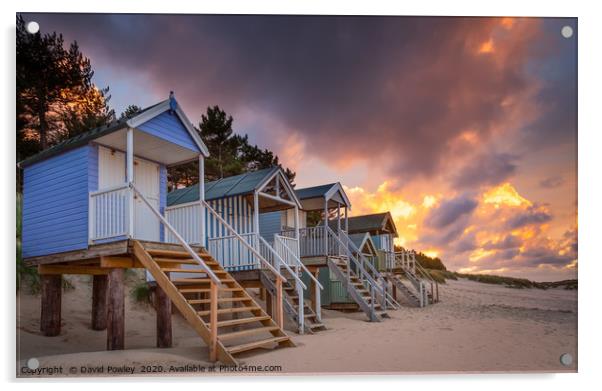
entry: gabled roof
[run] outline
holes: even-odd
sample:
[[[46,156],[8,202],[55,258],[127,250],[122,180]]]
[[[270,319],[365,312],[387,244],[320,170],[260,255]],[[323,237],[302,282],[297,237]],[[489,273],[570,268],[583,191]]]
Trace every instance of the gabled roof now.
[[[283,175],[282,170],[278,167],[273,167],[224,178],[214,181],[205,184],[205,200],[210,200],[241,195],[252,194],[259,189],[278,172]],[[167,194],[167,206],[177,205],[187,203],[199,201],[199,185],[194,185],[184,188],[175,190]],[[299,200],[291,200],[296,203]]]
[[[354,244],[360,251],[363,251],[363,247],[367,245],[371,247],[371,253],[375,250],[375,246],[373,242],[369,233],[365,232],[366,233],[360,233],[350,234],[348,235],[350,239]]]
[[[350,207],[351,203],[346,194],[342,186],[339,182],[327,184],[300,189],[296,189],[295,193],[300,200],[303,200],[315,198],[329,198],[338,191],[341,196],[343,201],[346,205]]]
[[[397,237],[397,231],[392,216],[391,216],[390,212],[388,212],[374,214],[350,217],[348,219],[348,231],[350,234],[357,233],[368,232],[372,233],[388,231]]]
[[[87,131],[61,142],[26,159],[19,163],[20,168],[51,157],[74,148],[84,145],[93,140],[128,127],[134,128],[168,110],[172,110],[175,106],[175,112],[184,125],[188,132],[199,148],[201,152],[205,157],[209,157],[209,151],[174,98],[170,98],[145,108],[135,115],[130,118],[119,119],[108,124]]]

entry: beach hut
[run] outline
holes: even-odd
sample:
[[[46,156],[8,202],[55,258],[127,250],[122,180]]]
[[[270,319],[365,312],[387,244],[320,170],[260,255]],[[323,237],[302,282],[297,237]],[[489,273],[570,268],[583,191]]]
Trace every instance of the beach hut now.
[[[278,301],[273,278],[263,271],[257,252],[288,279],[283,288],[282,302],[285,313],[296,325],[298,333],[311,332],[323,329],[320,311],[314,312],[305,301],[306,296],[319,295],[320,285],[316,285],[313,290],[303,294],[307,287],[300,279],[305,267],[300,261],[298,235],[300,203],[283,170],[278,167],[273,167],[224,178],[204,184],[206,202],[220,215],[206,218],[204,228],[206,244],[209,251],[232,276],[249,288],[259,288],[265,291],[268,311],[271,315],[273,303]],[[198,217],[199,185],[171,191],[168,195],[166,212],[168,221],[193,243],[199,243],[201,230]],[[260,218],[267,213],[282,213],[291,217],[291,236],[276,235],[265,237],[260,234]],[[221,219],[234,228],[235,233],[225,229]],[[242,238],[249,245],[245,246],[238,238]],[[173,241],[172,237],[168,236],[167,241]]]
[[[394,259],[394,240],[398,235],[396,227],[390,212],[385,212],[373,214],[350,217],[348,223],[348,230],[349,234],[356,234],[369,233],[378,251],[378,256],[377,267],[379,271],[386,271],[392,266]]]
[[[358,306],[352,297],[345,288],[343,281],[337,279],[335,274],[330,272],[327,267],[320,274],[320,282],[327,288],[322,291],[322,303],[324,307],[337,310],[357,310]],[[361,233],[357,234],[350,234],[349,237],[354,244],[354,248],[357,248],[367,260],[374,265],[377,259],[377,251],[374,243],[371,238],[370,234],[366,233]],[[356,269],[352,265],[352,270]]]
[[[295,192],[301,203],[298,233],[301,261],[314,276],[328,290],[329,281],[338,280],[353,299],[372,321],[379,321],[385,314],[387,307],[393,308],[398,305],[386,292],[384,280],[378,271],[356,247],[347,232],[351,202],[339,182],[305,188],[296,189]],[[269,237],[275,234],[292,237],[296,231],[291,228],[292,215],[284,213],[273,213],[264,215],[260,222],[260,230],[263,236]],[[312,303],[313,308],[319,308],[322,303]]]
[[[124,270],[130,268],[145,268],[157,282],[157,345],[171,346],[171,303],[173,303],[208,346],[210,359],[230,363],[236,363],[234,355],[254,348],[295,345],[282,330],[282,307],[275,304],[274,318],[266,314],[205,248],[205,223],[199,224],[196,234],[200,238],[196,246],[189,233],[178,232],[166,219],[167,199],[167,168],[192,161],[199,161],[199,177],[204,178],[204,160],[209,151],[171,93],[170,98],[151,106],[132,116],[80,134],[19,163],[23,170],[22,247],[25,265],[37,267],[42,280],[41,332],[50,336],[60,334],[61,314],[61,276],[65,274],[93,274],[92,325],[94,329],[107,329],[107,349],[124,349]],[[194,218],[203,223],[209,215],[220,220],[220,214],[201,198]],[[282,292],[283,276],[258,254],[265,271],[270,273],[279,296]],[[182,271],[182,265],[191,265],[187,272],[194,274],[194,278],[171,280],[168,275]],[[227,319],[232,313],[250,315],[234,321]],[[250,328],[243,334],[231,328],[243,324]],[[201,292],[208,295],[206,299],[196,300],[190,295]],[[227,221],[220,221],[225,230],[236,232]],[[236,237],[243,247],[247,244],[244,239]],[[203,194],[204,180],[198,189]],[[199,305],[209,307],[199,311]]]
[[[390,212],[383,212],[374,214],[350,217],[348,223],[349,235],[369,233],[377,248],[376,266],[380,273],[385,276],[387,284],[391,286],[392,296],[396,299],[399,292],[408,304],[422,307],[438,301],[438,284],[427,271],[416,262],[414,251],[395,251],[394,240],[398,235],[396,227]]]

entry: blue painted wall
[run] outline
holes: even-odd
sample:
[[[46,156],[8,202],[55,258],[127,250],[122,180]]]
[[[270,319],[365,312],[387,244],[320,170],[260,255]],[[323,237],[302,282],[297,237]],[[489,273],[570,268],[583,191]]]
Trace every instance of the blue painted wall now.
[[[259,218],[260,234],[263,238],[269,242],[272,242],[274,239],[274,234],[281,232],[282,214],[284,212],[278,211],[276,212],[272,212],[260,214]]]
[[[30,257],[87,248],[88,240],[88,192],[96,189],[98,185],[97,164],[98,160],[96,148],[86,145],[24,168],[23,213],[23,257]],[[96,173],[90,176],[90,172]]]
[[[177,115],[169,112],[165,112],[138,126],[138,129],[154,136],[178,145],[182,147],[187,148],[193,151],[200,152],[198,147],[182,123]]]

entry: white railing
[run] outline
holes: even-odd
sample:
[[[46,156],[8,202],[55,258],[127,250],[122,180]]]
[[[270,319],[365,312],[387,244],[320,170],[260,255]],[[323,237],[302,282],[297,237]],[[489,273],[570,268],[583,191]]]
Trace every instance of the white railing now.
[[[90,241],[94,241],[127,235],[129,231],[128,223],[129,221],[129,207],[130,189],[127,184],[112,187],[89,193],[89,237]]]
[[[249,233],[245,234],[232,235],[210,238],[207,239],[208,249],[215,259],[227,270],[236,270],[255,269],[260,267],[260,260],[255,254],[252,249],[259,249],[258,235],[255,233]],[[249,247],[240,241],[241,238],[246,243],[251,247]]]
[[[161,214],[144,196],[135,186],[131,181],[128,185],[135,194],[139,196],[146,205],[166,228],[166,229],[172,233],[177,240],[184,248],[196,263],[205,271],[212,281],[217,287],[221,287],[221,282],[215,274],[191,247],[186,241]]]
[[[275,238],[273,244],[274,249],[280,256],[287,265],[292,266],[296,265],[299,260],[299,241],[298,239],[275,234]]]
[[[279,249],[285,253],[293,261],[292,268],[293,266],[300,276],[304,271],[314,283],[315,312],[317,322],[321,321],[321,295],[320,290],[325,289],[322,285],[300,260],[298,248],[298,243],[293,242],[289,238],[279,235],[275,235],[274,244],[277,252]],[[297,283],[297,291],[300,298],[303,298],[303,289],[306,285]],[[304,321],[301,318],[302,312],[300,312],[300,322]],[[303,325],[301,324],[301,330],[303,330]]]
[[[327,235],[327,241],[325,241],[324,236],[325,235],[324,226],[314,226],[316,227],[299,228],[299,239],[300,257],[306,257],[325,256],[328,251],[328,255],[342,255],[337,242],[331,235]],[[281,236],[292,238],[295,237],[295,230],[286,230],[281,232]]]
[[[190,203],[167,207],[165,211],[165,216],[168,221],[181,235],[187,242],[194,244],[201,244],[201,206],[199,202]],[[176,237],[167,229],[164,236],[167,243],[177,243]]]

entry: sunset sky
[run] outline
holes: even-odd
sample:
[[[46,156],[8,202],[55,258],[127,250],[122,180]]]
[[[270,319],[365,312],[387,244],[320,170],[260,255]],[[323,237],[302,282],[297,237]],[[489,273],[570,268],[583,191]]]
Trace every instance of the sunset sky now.
[[[353,204],[352,215],[391,210],[400,234],[398,243],[442,258],[448,269],[474,273],[483,272],[546,280],[576,278],[577,264],[577,26],[576,19],[387,17],[342,17],[142,15],[24,14],[25,19],[39,21],[42,32],[62,31],[67,42],[77,40],[84,54],[91,58],[98,87],[111,87],[111,105],[119,114],[128,104],[149,105],[166,98],[171,89],[195,125],[208,105],[218,105],[232,115],[237,133],[248,133],[252,142],[275,151],[285,165],[297,171],[297,187],[340,181],[346,188]],[[559,31],[568,24],[576,34],[567,39]]]

